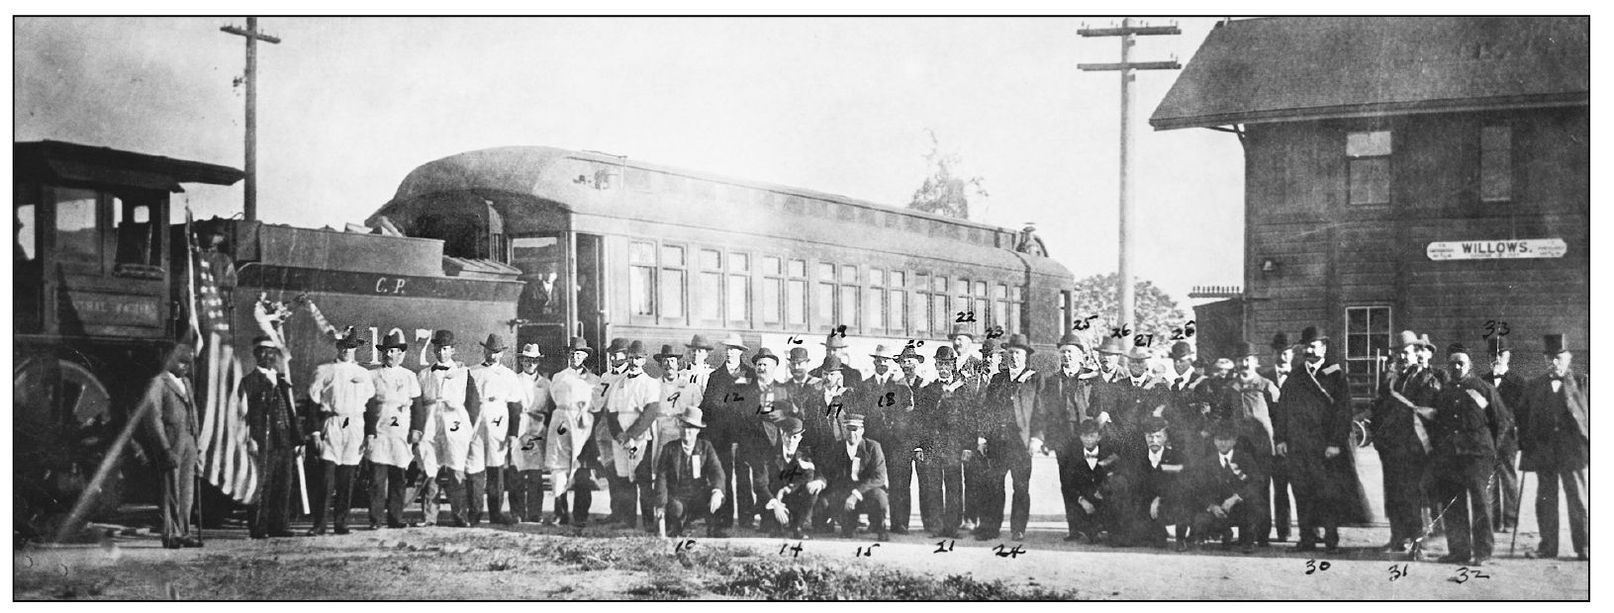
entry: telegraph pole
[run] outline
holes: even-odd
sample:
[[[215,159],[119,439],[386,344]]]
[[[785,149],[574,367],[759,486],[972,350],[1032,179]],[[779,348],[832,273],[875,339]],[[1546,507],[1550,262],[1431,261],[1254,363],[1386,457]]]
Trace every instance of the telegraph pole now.
[[[1131,61],[1130,47],[1135,44],[1134,35],[1177,35],[1181,33],[1176,25],[1163,26],[1133,25],[1131,18],[1124,18],[1119,28],[1083,28],[1078,30],[1079,35],[1085,37],[1121,37],[1120,63],[1078,63],[1078,69],[1084,71],[1117,71],[1121,73],[1120,88],[1119,239],[1118,284],[1119,319],[1118,327],[1125,327],[1135,322],[1135,285],[1131,271],[1133,241],[1131,227],[1133,220],[1131,197],[1131,177],[1129,173],[1133,154],[1131,144],[1131,97],[1129,85],[1134,78],[1133,70],[1176,70],[1182,67],[1175,59],[1168,61],[1140,62]]]
[[[227,33],[244,37],[246,41],[246,53],[244,80],[246,92],[245,113],[245,144],[244,219],[248,221],[256,221],[256,109],[256,43],[260,40],[272,44],[277,44],[281,42],[280,38],[261,33],[257,29],[257,18],[248,16],[246,29],[233,26],[224,26],[219,29]]]

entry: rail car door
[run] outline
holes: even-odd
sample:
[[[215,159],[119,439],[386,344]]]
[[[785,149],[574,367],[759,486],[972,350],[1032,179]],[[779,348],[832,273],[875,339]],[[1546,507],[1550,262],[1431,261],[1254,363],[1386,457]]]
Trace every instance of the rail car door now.
[[[596,372],[603,372],[604,359],[602,350],[607,344],[607,324],[603,296],[604,289],[603,242],[600,236],[580,233],[575,235],[576,245],[576,277],[578,281],[578,300],[577,321],[583,337],[595,348]]]
[[[517,304],[517,349],[525,343],[537,343],[545,354],[545,366],[551,369],[559,368],[566,358],[560,350],[568,344],[572,336],[582,336],[596,351],[604,341],[600,275],[601,241],[597,235],[550,232],[510,237],[510,264],[522,271],[521,278],[526,284]]]

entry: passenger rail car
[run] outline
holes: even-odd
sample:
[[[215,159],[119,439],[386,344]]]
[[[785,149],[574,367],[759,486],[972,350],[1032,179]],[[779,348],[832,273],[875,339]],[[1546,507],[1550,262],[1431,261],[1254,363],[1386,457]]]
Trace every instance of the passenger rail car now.
[[[389,221],[410,236],[441,239],[447,256],[492,261],[519,269],[527,285],[517,304],[520,341],[540,343],[553,357],[570,336],[582,336],[595,348],[616,337],[644,340],[653,350],[668,342],[679,348],[697,332],[715,340],[737,330],[753,349],[760,343],[781,354],[792,345],[805,347],[819,360],[826,335],[840,330],[851,343],[853,364],[867,371],[874,346],[924,342],[926,355],[960,322],[977,335],[1025,333],[1037,347],[1050,348],[1069,325],[1071,273],[1051,259],[1036,234],[804,190],[727,178],[631,161],[615,156],[542,147],[508,147],[467,152],[424,164],[407,175],[393,199],[367,220],[372,225]]]

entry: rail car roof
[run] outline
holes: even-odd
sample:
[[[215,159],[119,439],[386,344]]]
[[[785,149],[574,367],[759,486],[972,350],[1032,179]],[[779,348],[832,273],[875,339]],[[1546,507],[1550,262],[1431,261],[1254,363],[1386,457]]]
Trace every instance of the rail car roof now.
[[[623,176],[609,189],[598,189],[589,183],[591,168],[634,170],[668,174],[705,182],[823,202],[956,227],[960,232],[979,231],[1011,244],[1018,232],[997,226],[904,209],[814,191],[731,178],[618,158],[610,155],[537,146],[520,146],[477,150],[446,157],[418,167],[404,179],[394,197],[377,215],[409,214],[401,210],[420,197],[457,192],[473,192],[499,208],[506,227],[521,232],[522,219],[511,210],[510,195],[544,201],[586,220],[591,217],[610,220],[613,228],[632,222],[683,224],[717,230],[779,235],[828,244],[867,248],[871,244],[892,244],[892,251],[924,257],[1019,269],[1021,256],[1038,273],[1065,276],[1070,272],[1052,259],[1016,253],[1008,247],[989,246],[956,237],[938,237],[909,230],[902,221],[897,227],[864,224],[862,220],[825,219],[808,213],[785,218],[783,209],[758,202],[712,202],[711,198],[680,201],[677,195],[656,198],[656,206],[625,207],[619,201],[622,193],[635,191]],[[847,233],[848,224],[859,224],[859,233]],[[691,206],[709,207],[691,212]]]
[[[1582,17],[1285,17],[1224,21],[1212,30],[1149,120],[1156,130],[1374,115],[1589,105],[1589,18]]]
[[[180,183],[201,183],[230,186],[245,177],[243,171],[226,166],[59,141],[14,142],[14,170],[18,176],[129,186],[183,193]]]

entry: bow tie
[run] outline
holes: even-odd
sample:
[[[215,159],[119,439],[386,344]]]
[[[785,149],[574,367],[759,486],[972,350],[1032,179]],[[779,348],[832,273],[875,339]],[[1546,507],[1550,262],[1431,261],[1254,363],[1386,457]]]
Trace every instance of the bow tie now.
[[[452,370],[452,367],[448,366],[445,366],[441,364],[435,364],[432,366],[432,370],[437,371],[445,371]]]
[[[630,379],[637,378],[643,374],[642,372],[638,373],[628,375],[629,380]]]
[[[1560,381],[1564,378],[1560,375],[1551,374],[1553,375],[1549,375],[1549,379],[1552,380],[1556,381]]]
[[[1088,451],[1084,450],[1084,458],[1097,458],[1098,456],[1096,450],[1092,451]]]

